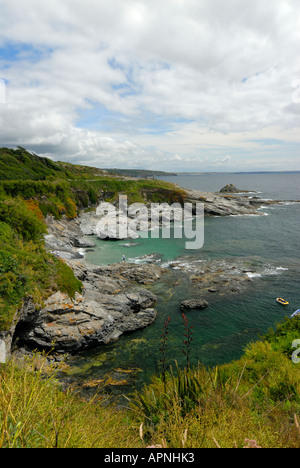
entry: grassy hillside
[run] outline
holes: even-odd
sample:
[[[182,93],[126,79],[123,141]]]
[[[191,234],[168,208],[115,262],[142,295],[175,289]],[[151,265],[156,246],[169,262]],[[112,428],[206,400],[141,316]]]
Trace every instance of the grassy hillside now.
[[[288,319],[269,332],[261,341],[249,344],[240,360],[210,370],[200,364],[192,369],[176,369],[176,364],[166,375],[153,379],[153,383],[146,388],[142,394],[136,397],[135,404],[140,413],[140,421],[143,425],[146,440],[154,444],[162,444],[168,447],[176,447],[213,448],[217,447],[226,448],[254,446],[265,448],[291,447],[300,448],[300,390],[299,365],[292,362],[292,344],[295,339],[300,337],[300,316],[292,320]]]
[[[72,179],[80,177],[97,177],[106,173],[100,169],[99,169],[59,162],[55,162],[47,158],[44,158],[28,152],[23,147],[18,147],[16,150],[8,148],[0,148],[0,180],[44,180],[67,179]]]
[[[112,406],[102,405],[101,400],[84,401],[71,391],[63,392],[54,376],[46,379],[47,370],[44,366],[45,358],[39,354],[20,369],[12,363],[0,367],[0,448],[54,448],[90,447],[109,448],[138,448],[152,446],[171,448],[300,448],[300,393],[299,364],[293,364],[291,357],[291,347],[287,352],[286,343],[291,343],[300,332],[300,317],[284,322],[260,341],[250,344],[240,360],[212,369],[207,369],[200,365],[192,369],[177,369],[174,362],[173,371],[153,378],[153,382],[133,398],[136,403],[128,403],[128,409],[117,410]]]
[[[116,201],[120,193],[127,195],[130,202],[184,202],[184,191],[174,185],[163,181],[147,180],[128,180],[120,176],[109,174],[100,169],[61,162],[54,162],[46,158],[41,158],[19,147],[17,150],[0,148],[0,197],[15,197],[19,196],[25,199],[35,199],[38,203],[43,215],[52,214],[57,218],[63,215],[73,219],[77,214],[79,209],[87,208],[96,204],[101,201]]]
[[[56,177],[64,176],[63,169],[49,159],[43,158],[30,154],[25,150],[20,147],[16,150],[5,148],[0,148],[0,180],[45,180],[51,176]]]

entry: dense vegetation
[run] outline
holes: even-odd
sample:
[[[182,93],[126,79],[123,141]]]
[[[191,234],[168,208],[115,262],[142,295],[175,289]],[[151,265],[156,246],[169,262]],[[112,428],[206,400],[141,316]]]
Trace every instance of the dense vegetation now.
[[[120,176],[111,175],[100,169],[60,162],[54,162],[46,158],[41,158],[20,147],[16,150],[5,148],[0,148],[0,195],[14,197],[20,196],[26,199],[34,199],[38,201],[40,209],[45,217],[49,213],[57,217],[64,215],[70,218],[74,218],[80,208],[87,208],[103,200],[108,201],[116,201],[120,193],[127,195],[130,202],[184,202],[184,192],[178,187],[163,181],[149,180],[129,180]]]
[[[75,277],[71,269],[62,261],[56,258],[45,250],[43,239],[46,229],[42,214],[39,210],[38,205],[32,202],[27,202],[21,198],[0,200],[0,330],[8,330],[15,313],[22,303],[26,296],[32,296],[36,302],[40,303],[55,291],[60,290],[74,296],[75,292],[81,290],[81,284]]]
[[[242,447],[283,448],[300,448],[300,395],[299,364],[294,364],[291,359],[291,343],[300,332],[300,317],[283,322],[260,341],[250,344],[240,360],[212,369],[207,369],[200,364],[194,368],[177,369],[175,362],[172,370],[154,378],[152,383],[128,402],[128,409],[117,410],[112,406],[102,405],[100,400],[84,401],[69,390],[63,392],[55,376],[45,378],[50,369],[44,368],[44,356],[38,355],[21,368],[12,362],[0,368],[0,447],[86,447],[125,448],[155,446],[171,448],[238,448]]]
[[[47,158],[43,158],[34,154],[30,153],[20,146],[16,149],[4,148],[0,148],[0,180],[45,180],[64,179],[89,178],[103,175],[106,172],[99,169],[83,166],[73,165],[69,163],[55,162]]]
[[[139,443],[138,438],[138,432],[133,429],[127,413],[121,413],[110,407],[103,407],[92,400],[88,402],[80,399],[70,391],[63,392],[54,376],[45,377],[52,370],[44,366],[44,360],[42,356],[37,356],[33,359],[26,362],[23,368],[15,366],[12,362],[4,366],[0,366],[0,448],[78,448],[111,447],[132,447]]]

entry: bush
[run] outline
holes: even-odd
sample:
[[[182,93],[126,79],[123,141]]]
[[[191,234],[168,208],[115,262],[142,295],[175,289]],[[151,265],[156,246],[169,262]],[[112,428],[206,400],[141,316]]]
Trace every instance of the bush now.
[[[269,342],[274,350],[280,351],[290,358],[293,351],[291,348],[291,343],[295,340],[300,339],[300,316],[297,316],[292,319],[286,317],[284,321],[278,324],[277,325],[275,330],[270,329],[264,339]]]
[[[26,241],[32,240],[35,241],[40,240],[47,231],[46,226],[41,219],[38,218],[35,213],[29,210],[25,202],[21,199],[9,199],[4,201],[0,202],[0,221],[5,223],[11,227]]]
[[[69,297],[74,298],[76,292],[82,292],[82,284],[75,276],[71,268],[67,265],[60,259],[56,259],[55,264],[56,262],[57,275],[56,282],[57,288],[59,291],[67,293]]]

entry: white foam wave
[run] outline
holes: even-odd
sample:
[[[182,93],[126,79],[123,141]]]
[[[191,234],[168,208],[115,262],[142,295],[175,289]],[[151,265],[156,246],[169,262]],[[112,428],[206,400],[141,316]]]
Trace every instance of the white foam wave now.
[[[261,213],[259,214],[243,214],[233,215],[229,215],[229,217],[254,217],[269,216],[269,214],[267,213]]]
[[[256,273],[248,272],[246,273],[247,275],[250,279],[260,277],[262,277],[262,274]]]
[[[263,271],[257,272],[247,272],[246,275],[250,278],[257,278],[265,276],[273,276],[278,275],[285,271],[288,271],[289,269],[285,267],[280,267],[266,267]]]
[[[280,205],[287,206],[294,205],[298,203],[297,201],[283,201],[279,203]]]

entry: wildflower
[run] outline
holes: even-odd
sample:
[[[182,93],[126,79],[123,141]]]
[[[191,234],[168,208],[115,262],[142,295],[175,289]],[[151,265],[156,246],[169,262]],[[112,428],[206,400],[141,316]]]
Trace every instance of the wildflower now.
[[[245,438],[244,443],[249,445],[242,447],[244,448],[248,448],[261,449],[262,447],[257,444],[257,441],[248,439],[246,439]]]

